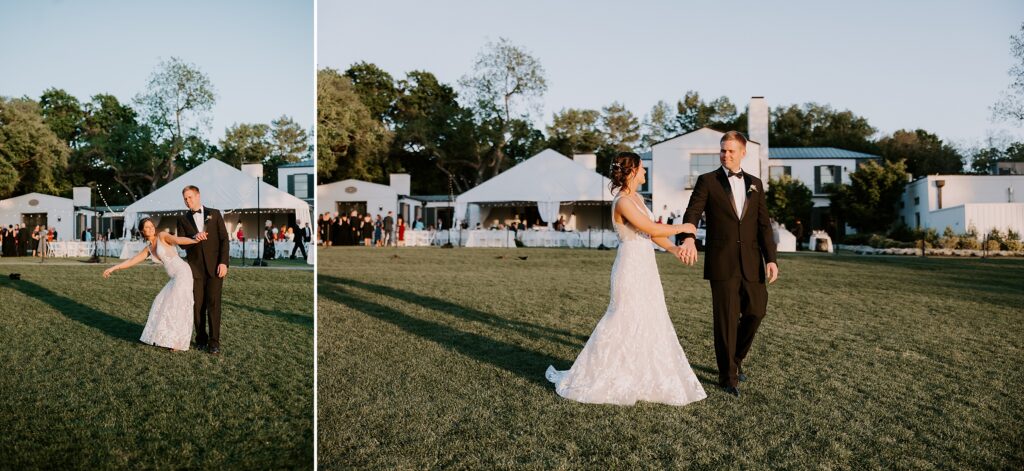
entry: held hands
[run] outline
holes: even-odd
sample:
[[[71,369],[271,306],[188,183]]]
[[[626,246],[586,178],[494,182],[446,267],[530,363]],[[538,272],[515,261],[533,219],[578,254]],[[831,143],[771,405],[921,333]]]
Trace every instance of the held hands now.
[[[192,237],[197,241],[202,241],[207,240],[208,236],[208,232],[201,232],[199,233]]]
[[[227,276],[228,269],[227,265],[223,264],[219,264],[217,267],[217,275],[219,278],[223,278]]]
[[[687,238],[682,245],[678,246],[674,252],[677,258],[683,263],[689,266],[693,266],[696,262],[698,257],[694,238]]]
[[[685,233],[696,234],[697,230],[696,225],[689,223],[685,223],[680,225],[676,225],[677,233]]]
[[[779,272],[778,266],[775,262],[771,262],[767,264],[766,269],[768,281],[769,284],[773,283],[778,278]]]

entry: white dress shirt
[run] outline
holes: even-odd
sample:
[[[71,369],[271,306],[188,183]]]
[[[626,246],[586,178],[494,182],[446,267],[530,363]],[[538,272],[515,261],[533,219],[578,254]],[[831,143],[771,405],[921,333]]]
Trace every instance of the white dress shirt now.
[[[193,221],[195,222],[198,232],[204,232],[204,212],[203,208],[200,208],[199,212],[192,214]]]
[[[730,170],[723,166],[721,168],[730,184],[732,195],[736,210],[736,213],[740,218],[744,217],[742,213],[746,198],[745,178],[729,177],[728,174]]]

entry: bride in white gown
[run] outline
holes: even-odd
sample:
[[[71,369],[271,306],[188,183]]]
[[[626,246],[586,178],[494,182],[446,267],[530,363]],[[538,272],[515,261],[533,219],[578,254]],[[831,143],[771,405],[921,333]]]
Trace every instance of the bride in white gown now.
[[[683,232],[694,233],[696,229],[692,224],[668,225],[653,222],[651,214],[636,190],[645,180],[646,173],[637,154],[624,152],[615,157],[612,167],[612,191],[618,191],[612,205],[612,220],[620,241],[611,274],[611,293],[609,307],[570,369],[561,372],[549,366],[545,377],[555,384],[556,392],[566,398],[585,403],[632,405],[638,400],[676,405],[683,405],[706,398],[706,393],[691,368],[679,342],[668,314],[652,241],[679,257],[678,250],[667,237]]]
[[[192,334],[194,314],[193,310],[194,304],[192,271],[187,262],[181,259],[177,252],[176,245],[190,245],[198,242],[190,238],[178,237],[165,232],[157,233],[155,225],[147,218],[140,223],[140,231],[149,244],[134,257],[104,271],[103,275],[106,279],[115,271],[129,268],[141,262],[151,255],[155,261],[163,266],[171,279],[154,299],[140,340],[146,344],[164,347],[176,351],[188,350]]]

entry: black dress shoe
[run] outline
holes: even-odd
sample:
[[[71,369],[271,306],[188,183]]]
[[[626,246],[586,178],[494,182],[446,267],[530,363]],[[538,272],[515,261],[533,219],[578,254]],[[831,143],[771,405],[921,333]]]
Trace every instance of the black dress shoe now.
[[[209,353],[214,355],[218,355],[220,354],[220,350],[219,346],[214,346],[209,349]]]
[[[743,368],[738,366],[738,381],[743,382],[747,381],[747,375],[744,374],[742,369]]]
[[[724,386],[723,389],[727,394],[730,394],[736,397],[740,397],[740,392],[736,386]]]
[[[207,344],[203,343],[197,343],[195,348],[200,351],[204,351],[208,348]]]

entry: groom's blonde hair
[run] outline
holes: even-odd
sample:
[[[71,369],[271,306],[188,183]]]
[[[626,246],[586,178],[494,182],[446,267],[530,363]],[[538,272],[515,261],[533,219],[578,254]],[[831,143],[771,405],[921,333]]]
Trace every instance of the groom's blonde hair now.
[[[182,192],[183,194],[188,191],[193,191],[196,193],[200,193],[200,191],[198,187],[193,185],[189,185],[183,188]]]
[[[728,141],[738,141],[741,145],[746,146],[747,142],[747,138],[741,132],[737,131],[728,131],[721,137],[720,144],[724,143]]]

